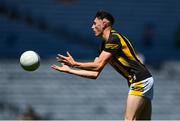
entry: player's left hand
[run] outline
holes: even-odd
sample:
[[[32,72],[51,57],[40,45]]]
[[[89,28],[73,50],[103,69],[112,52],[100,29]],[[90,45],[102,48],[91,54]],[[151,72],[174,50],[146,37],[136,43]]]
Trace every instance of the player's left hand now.
[[[75,60],[74,59],[69,52],[67,52],[67,56],[64,56],[60,54],[58,54],[56,58],[58,62],[65,63],[65,64],[73,67],[75,64]]]
[[[51,68],[55,70],[68,73],[70,71],[70,67],[69,66],[64,64],[65,63],[61,63],[61,66],[55,65],[56,64],[51,65]]]

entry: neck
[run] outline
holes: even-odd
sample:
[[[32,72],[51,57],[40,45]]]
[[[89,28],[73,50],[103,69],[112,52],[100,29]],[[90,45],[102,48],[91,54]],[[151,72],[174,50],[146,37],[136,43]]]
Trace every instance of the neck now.
[[[102,38],[107,41],[109,38],[110,33],[112,29],[112,27],[108,26],[110,27],[108,27],[103,31]]]

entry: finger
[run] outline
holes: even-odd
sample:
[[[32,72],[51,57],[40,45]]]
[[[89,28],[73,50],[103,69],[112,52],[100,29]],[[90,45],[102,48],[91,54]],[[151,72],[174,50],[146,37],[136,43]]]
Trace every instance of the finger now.
[[[67,62],[60,62],[61,66],[61,67],[66,66],[72,67],[70,66],[72,65]]]
[[[62,59],[57,59],[58,62],[66,63],[70,63],[66,60]]]
[[[55,58],[58,60],[65,60],[65,59],[58,57]]]
[[[54,64],[52,65],[51,66],[51,67],[56,68],[60,67]]]
[[[62,58],[56,57],[57,60],[60,60]]]
[[[56,58],[58,62],[62,62],[66,61],[67,63],[67,60],[63,58],[57,57]]]
[[[64,56],[60,54],[58,54],[57,57],[61,58],[66,59],[66,56]]]
[[[52,65],[51,66],[51,67],[55,67],[57,65],[54,64]]]
[[[58,66],[54,64],[50,66],[52,67],[50,68],[57,70],[58,70]]]
[[[70,57],[72,57],[70,53],[67,51],[67,55]]]

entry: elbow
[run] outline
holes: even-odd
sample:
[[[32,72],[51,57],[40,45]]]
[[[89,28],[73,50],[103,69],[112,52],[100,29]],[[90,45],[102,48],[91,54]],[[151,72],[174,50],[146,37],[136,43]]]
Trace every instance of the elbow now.
[[[95,71],[101,71],[102,70],[104,66],[102,64],[98,64],[96,68],[95,67]]]
[[[90,78],[95,80],[95,78],[96,80],[99,75],[99,72],[95,72]]]
[[[92,78],[90,78],[96,80],[98,76],[92,76]]]
[[[90,79],[96,80],[97,78],[98,77],[92,76]]]

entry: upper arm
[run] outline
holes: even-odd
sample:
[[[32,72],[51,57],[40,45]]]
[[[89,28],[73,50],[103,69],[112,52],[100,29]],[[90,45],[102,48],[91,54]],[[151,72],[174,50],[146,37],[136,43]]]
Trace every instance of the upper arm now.
[[[120,51],[121,47],[121,45],[119,37],[116,35],[111,35],[108,41],[106,42],[105,43],[104,48],[99,56],[98,61],[95,62],[98,62],[98,69],[102,69],[106,63],[110,60],[113,55],[116,54],[117,51]]]

